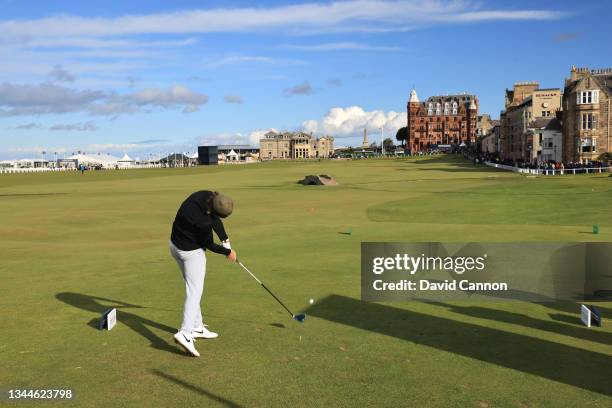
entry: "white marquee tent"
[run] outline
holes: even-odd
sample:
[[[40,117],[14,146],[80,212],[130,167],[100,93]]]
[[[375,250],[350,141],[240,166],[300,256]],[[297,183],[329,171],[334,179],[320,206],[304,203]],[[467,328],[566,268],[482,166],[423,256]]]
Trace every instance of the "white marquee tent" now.
[[[104,167],[113,167],[117,165],[120,159],[116,157],[106,154],[89,155],[85,154],[77,154],[68,157],[65,159],[73,160],[77,160],[79,165],[83,164],[84,165],[93,166],[100,165]]]
[[[126,154],[124,154],[124,156],[116,162],[120,165],[125,166],[135,165],[135,160],[131,158]]]
[[[238,152],[237,154],[232,148],[231,150],[227,155],[227,160],[229,160],[234,161],[239,160],[240,156],[239,158]]]

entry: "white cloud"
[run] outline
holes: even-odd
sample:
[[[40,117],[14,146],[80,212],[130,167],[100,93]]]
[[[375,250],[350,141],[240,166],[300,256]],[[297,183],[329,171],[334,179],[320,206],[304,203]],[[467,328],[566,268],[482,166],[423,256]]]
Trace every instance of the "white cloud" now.
[[[195,142],[198,146],[205,145],[216,145],[239,144],[248,144],[248,136],[242,133],[238,132],[228,132],[224,133],[219,133],[198,137]]]
[[[195,142],[198,145],[222,145],[235,144],[244,145],[259,146],[260,139],[269,131],[278,132],[275,128],[268,128],[244,133],[240,132],[234,132],[220,133],[203,136],[196,139]]]
[[[95,49],[102,48],[129,48],[133,49],[150,48],[182,47],[192,45],[197,43],[197,38],[191,37],[180,40],[156,41],[135,40],[125,39],[109,39],[90,37],[41,37],[43,38],[24,39],[22,44],[32,48],[51,48],[62,47],[85,48]]]
[[[198,112],[200,109],[199,105],[196,105],[193,104],[189,105],[185,105],[183,109],[182,110],[183,113],[191,113]]]
[[[5,82],[0,85],[0,116],[6,116],[34,114],[62,113],[80,111],[93,102],[99,101],[105,98],[105,92],[94,90],[79,90],[48,83],[34,84],[14,84]]]
[[[556,20],[565,17],[566,13],[543,10],[518,10],[514,11],[510,10],[485,10],[481,11],[467,11],[462,13],[442,15],[435,17],[432,21],[449,22],[470,22],[516,20]]]
[[[0,30],[5,38],[16,38],[22,40],[32,38],[101,37],[149,34],[168,34],[269,31],[310,32],[357,31],[381,25],[387,30],[400,30],[410,25],[423,25],[431,23],[456,23],[504,20],[550,20],[564,17],[564,13],[551,10],[506,10],[484,9],[481,2],[448,0],[403,0],[395,1],[357,0],[320,3],[316,2],[269,7],[203,9],[143,15],[128,15],[117,17],[84,17],[65,15],[26,20],[5,20],[0,22]]]
[[[308,81],[306,81],[301,84],[296,85],[285,89],[284,91],[284,95],[286,96],[301,95],[309,95],[315,92],[314,91],[314,90]]]
[[[150,108],[160,108],[167,109],[182,108],[184,112],[189,113],[197,111],[200,107],[208,102],[208,95],[196,92],[182,85],[175,85],[165,89],[151,87],[138,92],[121,95],[113,92],[109,93],[98,90],[80,90],[48,83],[34,84],[14,84],[5,82],[0,85],[0,116],[55,114],[74,112],[86,112],[97,115],[113,115],[125,113],[134,113]]]
[[[272,131],[278,133],[278,130],[274,128],[267,128],[269,129],[257,130],[253,131],[249,133],[248,138],[250,144],[254,146],[259,146],[259,142],[262,137],[267,133]]]
[[[39,155],[46,151],[46,154],[61,153],[65,153],[69,151],[66,147],[51,147],[33,146],[31,147],[24,147],[8,148],[6,151],[10,153],[31,154],[35,154]]]
[[[276,60],[270,57],[256,56],[231,56],[216,60],[208,64],[211,67],[221,67],[221,66],[237,64],[253,62],[260,63],[272,63]]]
[[[406,125],[406,112],[385,111],[381,110],[365,111],[362,107],[356,106],[349,107],[335,107],[329,110],[322,119],[304,121],[301,125],[295,128],[308,133],[312,132],[316,136],[330,135],[339,138],[356,138],[361,139],[363,135],[363,128],[367,129],[370,140],[379,142],[381,132],[380,128],[384,127],[384,136],[394,139],[397,130]],[[248,144],[254,146],[259,146],[259,141],[268,131],[279,132],[276,128],[266,128],[243,133],[239,132],[220,133],[201,137],[193,141],[199,145],[238,144]]]
[[[50,76],[52,80],[59,82],[74,82],[76,78],[71,73],[64,69],[63,69],[61,65],[55,65],[51,72],[50,70],[49,76]]]
[[[39,128],[41,127],[41,124],[40,123],[30,122],[31,123],[22,124],[14,127],[14,129],[19,130],[27,130]]]
[[[142,147],[141,145],[134,143],[107,143],[105,144],[92,144],[76,149],[81,151],[90,152],[96,152],[117,151],[121,151],[132,150],[136,148]]]
[[[305,45],[288,45],[283,48],[294,50],[305,51],[370,51],[391,52],[400,51],[401,47],[391,46],[380,46],[364,44],[352,42],[336,42],[332,43],[315,44]]]
[[[329,110],[327,114],[322,118],[318,120],[308,120],[303,122],[301,126],[302,130],[306,132],[312,132],[319,135],[329,135],[340,138],[343,137],[360,137],[363,133],[363,128],[367,129],[368,134],[380,134],[380,127],[384,128],[385,137],[394,137],[397,130],[401,127],[406,125],[406,116],[405,112],[399,112],[391,111],[385,112],[381,110],[365,111],[362,107],[356,106],[349,107],[335,107]]]
[[[208,96],[201,93],[195,92],[184,86],[180,85],[174,85],[168,89],[148,88],[140,92],[129,94],[123,98],[140,106],[146,105],[157,106],[168,108],[177,105],[185,105],[186,108],[197,110],[198,106],[208,103]]]
[[[56,153],[64,155],[79,151],[93,154],[115,152],[136,151],[159,148],[166,145],[167,140],[146,140],[142,141],[129,143],[96,143],[78,146],[41,146],[19,147],[9,148],[3,151],[13,154],[18,154],[22,156],[24,154],[35,154],[39,156],[46,151],[47,158]]]
[[[231,95],[225,95],[224,97],[224,101],[227,103],[240,104],[244,103],[242,96],[238,95],[233,95],[229,94]]]
[[[49,130],[54,131],[94,131],[98,128],[93,122],[89,121],[84,123],[62,124],[57,124],[50,127]]]
[[[232,65],[251,64],[285,65],[294,65],[303,64],[304,61],[288,59],[282,59],[263,56],[243,55],[236,55],[232,56],[224,57],[210,62],[206,65],[211,68],[218,68]]]

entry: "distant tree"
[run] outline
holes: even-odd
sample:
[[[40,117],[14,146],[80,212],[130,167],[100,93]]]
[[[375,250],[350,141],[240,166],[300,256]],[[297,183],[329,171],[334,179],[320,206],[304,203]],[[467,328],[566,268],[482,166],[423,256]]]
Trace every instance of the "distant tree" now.
[[[383,142],[384,149],[387,151],[390,151],[394,149],[394,144],[392,139],[390,138],[386,138]]]
[[[399,129],[398,130],[396,134],[396,140],[400,142],[403,145],[405,145],[407,140],[408,135],[407,131],[407,127],[403,127]]]
[[[371,148],[375,148],[373,149],[377,148],[377,144],[375,141],[371,143],[369,147]]]

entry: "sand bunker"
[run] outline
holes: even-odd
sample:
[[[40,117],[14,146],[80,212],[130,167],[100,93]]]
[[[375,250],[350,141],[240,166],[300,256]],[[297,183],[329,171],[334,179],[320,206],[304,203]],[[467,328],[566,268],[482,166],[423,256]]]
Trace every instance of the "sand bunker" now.
[[[338,185],[337,181],[332,177],[328,175],[318,175],[320,176],[312,175],[308,175],[303,179],[297,182],[300,184],[305,185]]]

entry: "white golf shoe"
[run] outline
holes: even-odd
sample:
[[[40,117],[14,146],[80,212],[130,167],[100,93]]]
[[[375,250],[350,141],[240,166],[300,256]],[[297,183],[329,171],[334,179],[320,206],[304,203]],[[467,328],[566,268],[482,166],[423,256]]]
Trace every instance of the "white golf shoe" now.
[[[218,334],[207,329],[207,325],[203,325],[201,328],[197,329],[192,332],[192,336],[195,340],[197,338],[210,339],[217,338]]]
[[[181,330],[174,335],[175,342],[180,345],[188,352],[192,355],[196,357],[200,356],[199,352],[195,349],[195,341],[193,337],[185,334]]]

